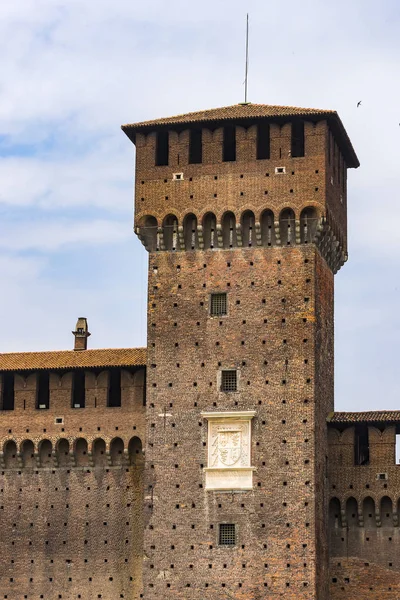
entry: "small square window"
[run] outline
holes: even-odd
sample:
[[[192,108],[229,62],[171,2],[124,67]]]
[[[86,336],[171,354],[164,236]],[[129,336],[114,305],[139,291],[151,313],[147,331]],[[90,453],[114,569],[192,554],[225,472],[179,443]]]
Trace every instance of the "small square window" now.
[[[236,524],[219,524],[219,546],[236,546]]]
[[[225,370],[227,371],[222,371],[221,376],[221,391],[228,392],[232,392],[237,391],[237,370]]]
[[[210,312],[211,316],[222,316],[227,315],[227,293],[216,293],[211,295],[211,299]]]

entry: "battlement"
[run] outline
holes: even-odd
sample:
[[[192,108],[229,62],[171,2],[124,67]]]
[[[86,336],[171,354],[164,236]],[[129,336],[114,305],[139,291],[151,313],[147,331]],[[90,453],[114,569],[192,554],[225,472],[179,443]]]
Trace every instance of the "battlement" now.
[[[400,426],[400,411],[377,411],[360,413],[334,413],[328,417],[328,455],[330,552],[332,565],[331,598],[394,598],[397,588],[389,581],[398,582],[400,569],[399,549],[400,545],[399,514],[400,464],[396,464]],[[357,557],[363,565],[363,577],[368,583],[368,594],[356,589],[355,582],[359,580],[356,566],[348,563],[348,557]],[[387,570],[381,578],[373,579],[373,572],[378,568]],[[343,582],[349,594],[343,594]],[[354,588],[351,593],[348,584],[353,584]]]
[[[149,251],[175,251],[256,246],[283,246],[316,242],[333,272],[337,271],[347,258],[346,190],[347,168],[358,166],[358,161],[336,112],[249,104],[124,126],[123,130],[137,146],[136,173],[135,231]]]
[[[124,594],[137,599],[140,593],[143,538],[142,496],[144,459],[142,447],[145,443],[145,376],[146,348],[85,350],[86,344],[80,342],[75,350],[0,354],[0,468],[2,475],[1,498],[3,551],[0,560],[1,588],[5,597],[45,598],[74,597],[85,599],[101,597],[114,598]],[[87,324],[80,319],[74,332],[86,343]]]

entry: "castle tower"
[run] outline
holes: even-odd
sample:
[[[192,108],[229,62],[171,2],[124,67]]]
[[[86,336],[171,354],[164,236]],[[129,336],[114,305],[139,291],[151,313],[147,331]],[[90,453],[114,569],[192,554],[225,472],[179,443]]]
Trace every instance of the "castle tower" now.
[[[146,475],[143,599],[199,600],[220,598],[328,600],[328,576],[326,463],[327,459],[326,417],[333,408],[333,276],[347,259],[346,204],[346,171],[359,163],[336,111],[246,104],[123,126],[123,130],[136,145],[135,231],[149,252]]]

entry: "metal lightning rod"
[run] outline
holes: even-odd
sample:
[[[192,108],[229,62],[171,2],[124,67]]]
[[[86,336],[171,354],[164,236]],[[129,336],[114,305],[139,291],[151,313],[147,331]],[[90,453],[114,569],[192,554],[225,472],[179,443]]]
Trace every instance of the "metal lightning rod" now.
[[[244,103],[247,104],[248,102],[248,77],[249,55],[249,15],[247,12],[246,27],[246,52],[245,73],[245,94]]]

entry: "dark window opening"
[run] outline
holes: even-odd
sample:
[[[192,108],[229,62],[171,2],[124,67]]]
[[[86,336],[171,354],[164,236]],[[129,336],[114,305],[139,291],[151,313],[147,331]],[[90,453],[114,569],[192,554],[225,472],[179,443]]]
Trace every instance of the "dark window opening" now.
[[[85,371],[73,371],[72,394],[72,408],[85,408]]]
[[[227,315],[227,293],[217,293],[215,294],[211,294],[211,301],[210,312],[211,316],[222,316]]]
[[[370,460],[369,451],[369,441],[368,426],[365,424],[358,424],[355,429],[355,443],[354,447],[355,453],[354,460],[355,458],[355,465],[368,465]]]
[[[257,127],[257,159],[270,159],[270,127],[268,123],[259,123]]]
[[[14,410],[14,373],[3,373],[2,380],[2,385],[1,410]]]
[[[108,407],[121,407],[121,373],[119,369],[113,369],[109,371],[108,403]]]
[[[223,132],[223,162],[233,161],[237,160],[236,159],[236,130],[235,126],[225,126]]]
[[[169,161],[169,135],[168,131],[160,131],[157,133],[156,144],[156,155],[155,160],[156,166],[164,166],[168,165]]]
[[[36,403],[36,409],[49,409],[50,401],[50,390],[49,385],[50,377],[48,371],[46,371],[37,373],[37,380]]]
[[[192,129],[194,130],[190,130],[189,147],[189,164],[198,164],[202,163],[202,130]]]
[[[235,524],[219,524],[219,546],[236,546],[236,528]]]
[[[237,391],[237,370],[228,370],[226,371],[222,371],[221,376],[221,391],[228,392],[232,392]]]
[[[303,121],[293,121],[292,124],[291,147],[291,157],[304,157],[305,153],[304,123]]]

